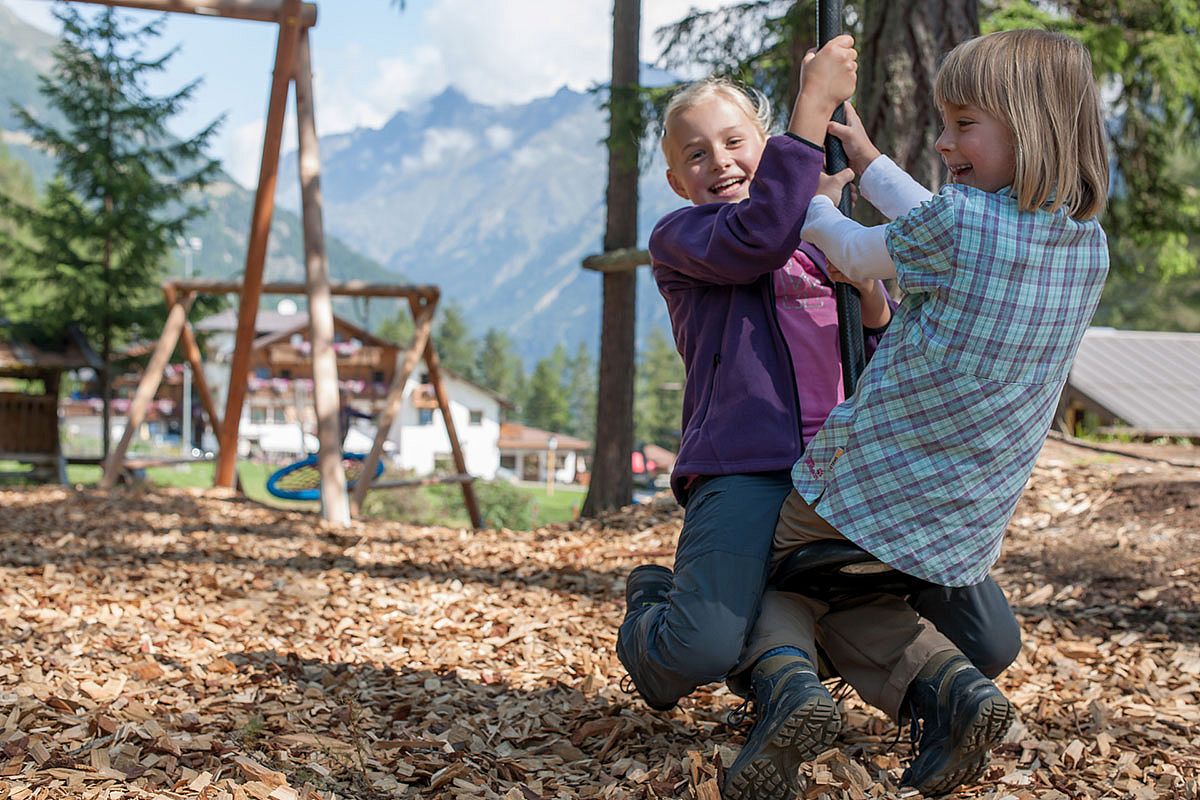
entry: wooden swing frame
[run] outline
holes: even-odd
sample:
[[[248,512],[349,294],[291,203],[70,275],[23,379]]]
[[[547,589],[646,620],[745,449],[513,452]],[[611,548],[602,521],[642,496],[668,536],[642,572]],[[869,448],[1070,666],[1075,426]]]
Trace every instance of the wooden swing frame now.
[[[481,527],[479,511],[440,376],[437,357],[429,336],[439,291],[433,287],[375,286],[359,283],[331,285],[324,238],[318,143],[316,133],[310,47],[308,29],[317,23],[317,5],[299,0],[72,0],[97,5],[275,23],[278,33],[263,146],[242,282],[172,281],[163,286],[168,308],[167,321],[132,402],[123,437],[105,461],[100,487],[111,488],[117,480],[134,433],[140,426],[176,345],[182,340],[184,352],[192,366],[205,411],[219,440],[214,485],[235,488],[239,425],[248,384],[251,351],[257,311],[263,294],[307,294],[313,362],[314,402],[318,423],[322,518],[335,527],[349,526],[352,511],[359,511],[401,399],[404,384],[420,356],[424,358],[446,426],[464,498],[473,526]],[[332,305],[332,295],[404,297],[408,300],[416,328],[413,340],[397,368],[367,463],[367,477],[356,484],[353,501],[348,497],[341,455],[338,383]],[[263,278],[288,93],[295,86],[306,275],[305,284],[264,284]],[[203,375],[200,352],[186,314],[199,293],[236,293],[239,297],[238,321],[225,414],[219,417]]]

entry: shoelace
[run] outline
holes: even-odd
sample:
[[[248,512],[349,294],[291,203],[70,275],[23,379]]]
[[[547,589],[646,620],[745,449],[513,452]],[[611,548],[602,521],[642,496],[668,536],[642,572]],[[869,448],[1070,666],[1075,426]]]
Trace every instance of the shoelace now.
[[[740,727],[749,719],[753,712],[753,699],[747,698],[737,707],[728,713],[725,721],[728,726],[735,728]]]

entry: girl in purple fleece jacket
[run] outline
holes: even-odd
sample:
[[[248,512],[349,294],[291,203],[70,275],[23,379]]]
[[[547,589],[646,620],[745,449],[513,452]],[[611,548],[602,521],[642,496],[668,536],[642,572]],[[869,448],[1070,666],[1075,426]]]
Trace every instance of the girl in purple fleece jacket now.
[[[626,582],[627,612],[618,635],[617,652],[640,696],[653,708],[664,711],[702,684],[729,678],[738,693],[747,692],[748,674],[730,675],[756,619],[767,578],[772,539],[781,506],[791,488],[790,469],[834,405],[843,399],[832,280],[842,278],[817,249],[799,240],[807,208],[822,170],[824,128],[834,108],[854,91],[854,53],[850,37],[838,37],[806,64],[803,86],[786,134],[768,137],[766,108],[729,81],[709,80],[685,88],[671,102],[665,116],[663,148],[668,164],[667,179],[676,193],[694,204],[663,217],[650,237],[655,279],[668,305],[675,340],[686,369],[681,443],[671,487],[686,510],[673,571],[653,564],[635,568]],[[992,583],[962,590],[933,590],[911,602],[986,673],[999,674],[1019,651],[1019,630],[1000,589]],[[888,298],[879,283],[860,284],[868,355],[892,316]]]

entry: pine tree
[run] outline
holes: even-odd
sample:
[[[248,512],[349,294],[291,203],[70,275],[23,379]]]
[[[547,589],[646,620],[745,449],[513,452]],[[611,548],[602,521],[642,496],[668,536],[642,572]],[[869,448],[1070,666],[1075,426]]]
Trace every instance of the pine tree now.
[[[36,194],[29,169],[22,163],[9,157],[7,147],[0,141],[0,198],[8,198],[27,207],[36,203]],[[9,239],[28,236],[27,228],[16,220],[0,213],[0,288],[4,284],[10,265],[13,248],[5,246]],[[23,318],[29,316],[20,310],[25,296],[19,293],[0,291],[0,319]]]
[[[1136,0],[1100,3],[1089,0],[1071,0],[1049,6],[1029,0],[1006,0],[985,21],[985,31],[1037,26],[1057,30],[1080,40],[1091,53],[1098,82],[1104,89],[1110,111],[1108,125],[1114,168],[1112,197],[1103,221],[1109,240],[1113,273],[1098,316],[1104,320],[1106,304],[1124,304],[1123,293],[1146,291],[1135,286],[1187,277],[1200,280],[1200,182],[1194,166],[1200,146],[1200,1],[1188,0],[1164,4],[1149,4]]]
[[[661,329],[654,329],[647,338],[640,360],[637,378],[636,418],[636,439],[641,442],[653,443],[673,451],[678,451],[682,413],[682,392],[684,377],[682,361],[669,337]]]
[[[513,416],[519,418],[524,391],[525,378],[521,361],[517,355],[511,339],[504,332],[490,328],[486,333],[479,349],[476,362],[476,375],[482,385],[495,392],[513,404]]]
[[[405,346],[410,342],[414,333],[414,322],[406,303],[393,317],[383,321],[376,330],[377,335],[389,341]]]
[[[476,343],[471,337],[461,308],[454,303],[445,303],[441,310],[441,319],[434,334],[434,340],[441,365],[457,375],[467,380],[476,380]]]
[[[538,361],[530,379],[525,404],[525,419],[528,424],[552,432],[564,432],[570,420],[567,392],[563,380],[567,365],[567,356],[565,348],[560,342],[550,355]]]
[[[54,10],[64,29],[51,74],[40,79],[40,91],[65,122],[58,127],[22,109],[17,112],[22,125],[36,143],[56,158],[56,172],[38,209],[5,197],[4,211],[28,224],[32,240],[5,239],[14,252],[14,266],[4,277],[3,291],[23,294],[23,310],[51,335],[75,321],[93,341],[99,341],[105,366],[100,377],[104,402],[103,449],[108,452],[112,354],[122,343],[160,328],[163,312],[160,284],[174,241],[201,209],[187,203],[187,193],[208,183],[219,167],[203,153],[220,120],[183,142],[168,132],[166,123],[182,109],[199,83],[193,82],[171,94],[155,97],[145,88],[149,77],[162,71],[175,50],[154,58],[146,54],[146,46],[159,35],[164,18],[140,27],[129,24],[109,7],[88,18],[68,5]]]
[[[575,356],[569,360],[567,370],[566,392],[568,401],[569,419],[565,432],[590,442],[594,437],[597,400],[597,381],[596,366],[586,345],[581,342],[577,348]]]

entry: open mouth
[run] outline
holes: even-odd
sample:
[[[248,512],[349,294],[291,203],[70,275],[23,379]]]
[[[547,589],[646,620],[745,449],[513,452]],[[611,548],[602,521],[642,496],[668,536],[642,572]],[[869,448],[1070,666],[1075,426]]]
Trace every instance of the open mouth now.
[[[960,182],[972,172],[972,164],[960,164],[958,165],[947,165],[948,167],[951,179],[956,182]]]
[[[734,177],[725,179],[709,187],[709,191],[713,194],[720,197],[736,194],[741,187],[746,183],[746,177]]]

